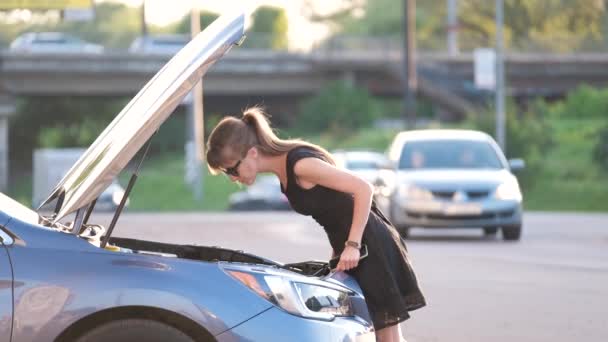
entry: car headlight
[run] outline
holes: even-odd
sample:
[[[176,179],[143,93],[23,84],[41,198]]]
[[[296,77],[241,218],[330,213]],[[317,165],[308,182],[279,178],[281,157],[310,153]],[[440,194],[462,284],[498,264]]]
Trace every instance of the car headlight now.
[[[522,195],[520,191],[518,183],[515,181],[508,181],[503,183],[498,186],[495,192],[495,198],[502,200],[513,200],[522,201]]]
[[[329,283],[325,286],[287,278],[283,276],[237,270],[225,270],[225,272],[246,286],[254,292],[275,305],[292,314],[303,317],[328,321],[332,320],[337,316],[353,316],[354,312],[351,302],[350,297],[353,293],[341,287]]]
[[[412,184],[404,184],[399,187],[399,196],[404,199],[427,200],[431,200],[433,197],[432,193],[428,190],[417,186]]]

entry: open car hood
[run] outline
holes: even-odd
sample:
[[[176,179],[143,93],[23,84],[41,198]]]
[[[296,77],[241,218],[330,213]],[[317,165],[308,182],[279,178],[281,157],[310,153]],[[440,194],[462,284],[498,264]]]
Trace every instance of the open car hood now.
[[[136,95],[115,118],[71,168],[43,203],[41,207],[56,199],[58,204],[52,219],[56,222],[67,215],[87,205],[97,198],[157,130],[212,65],[218,60],[234,45],[240,43],[244,36],[245,15],[241,12],[221,16],[177,53]]]

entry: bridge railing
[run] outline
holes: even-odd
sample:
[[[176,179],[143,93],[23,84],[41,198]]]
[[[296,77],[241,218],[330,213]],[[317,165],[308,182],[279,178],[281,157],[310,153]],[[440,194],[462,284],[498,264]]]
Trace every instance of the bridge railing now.
[[[516,39],[506,42],[505,53],[514,54],[539,54],[546,55],[551,54],[558,55],[579,54],[608,53],[608,44],[601,39],[585,38],[571,36],[567,37],[541,37],[534,39]],[[372,36],[339,35],[316,42],[312,51],[328,53],[333,52],[361,53],[390,56],[403,50],[403,37],[398,35]],[[448,54],[446,39],[437,37],[429,39],[420,39],[416,41],[417,54],[426,55],[435,55]],[[493,48],[495,41],[480,42],[466,41],[459,41],[460,45],[459,54],[471,54],[477,47],[488,47]]]

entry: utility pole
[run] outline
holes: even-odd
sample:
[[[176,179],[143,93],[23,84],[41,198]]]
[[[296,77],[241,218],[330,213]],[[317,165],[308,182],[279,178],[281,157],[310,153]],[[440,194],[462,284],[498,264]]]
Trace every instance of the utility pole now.
[[[457,37],[458,28],[457,11],[457,0],[447,0],[447,38],[448,52],[450,56],[458,55],[459,51]]]
[[[203,100],[203,90],[202,79],[200,79],[192,90],[192,114],[193,118],[194,156],[192,161],[195,166],[195,178],[193,183],[194,191],[194,196],[197,201],[201,201],[203,197],[202,189],[203,185],[203,178],[202,167],[204,160],[204,123]],[[193,3],[191,14],[191,35],[193,39],[201,30],[199,9],[196,5],[196,0]]]
[[[496,115],[496,137],[499,145],[505,154],[506,153],[505,114],[505,103],[504,58],[503,23],[504,19],[503,8],[503,0],[496,0],[496,8],[495,12],[496,20],[496,89],[495,93]]]
[[[415,11],[415,0],[403,0],[403,29],[404,33],[403,54],[403,105],[404,117],[406,121],[406,129],[414,129],[416,121],[416,102],[417,80],[415,54],[416,56]]]
[[[142,37],[146,37],[147,35],[147,28],[145,14],[145,6],[146,0],[142,0],[141,8],[140,12],[141,18],[141,33]]]

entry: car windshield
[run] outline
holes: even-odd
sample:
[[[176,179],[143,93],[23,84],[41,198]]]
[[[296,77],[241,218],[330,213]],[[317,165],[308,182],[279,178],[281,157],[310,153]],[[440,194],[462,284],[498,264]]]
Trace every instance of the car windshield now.
[[[33,43],[38,44],[81,44],[82,41],[75,37],[70,36],[66,35],[52,34],[46,35],[38,35],[33,41]]]
[[[503,166],[494,149],[487,141],[463,140],[455,140],[443,139],[441,140],[423,140],[406,142],[402,151],[399,163],[399,169],[502,169]]]
[[[65,44],[69,42],[65,39],[61,38],[52,38],[46,39],[44,38],[40,39],[41,38],[34,40],[33,43],[38,44]]]

